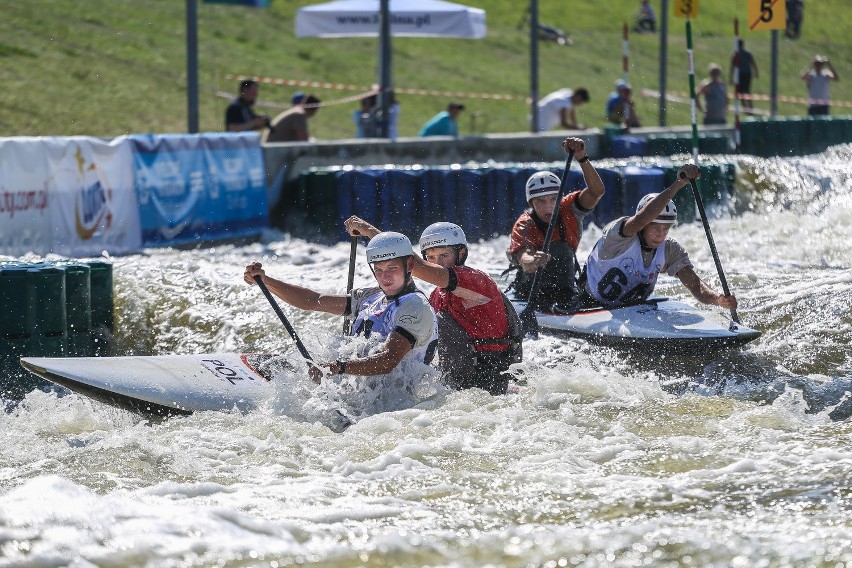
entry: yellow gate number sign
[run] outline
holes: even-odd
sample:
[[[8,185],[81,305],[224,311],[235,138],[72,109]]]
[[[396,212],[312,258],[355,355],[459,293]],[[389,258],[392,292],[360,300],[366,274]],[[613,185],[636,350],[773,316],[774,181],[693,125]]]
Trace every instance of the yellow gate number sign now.
[[[785,29],[786,25],[786,4],[784,0],[749,0],[748,7],[748,26],[750,30],[766,30]]]
[[[674,16],[684,18],[695,18],[698,14],[698,10],[699,0],[675,0],[673,8],[674,8]]]

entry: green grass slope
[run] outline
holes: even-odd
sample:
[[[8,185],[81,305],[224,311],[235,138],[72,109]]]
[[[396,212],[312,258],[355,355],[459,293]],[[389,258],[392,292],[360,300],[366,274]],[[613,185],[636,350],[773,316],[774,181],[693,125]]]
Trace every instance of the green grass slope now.
[[[0,136],[85,135],[108,137],[131,133],[181,133],[187,130],[185,1],[179,0],[0,0],[0,82],[4,89],[0,111]],[[468,104],[460,120],[462,135],[528,130],[529,29],[520,27],[527,3],[521,0],[470,0],[470,4],[487,10],[488,37],[483,40],[400,38],[394,39],[394,84],[397,88],[512,95],[516,99],[503,101],[472,97],[401,94],[400,136],[413,136],[424,122],[455,98]],[[200,130],[221,131],[227,99],[220,93],[235,93],[237,81],[228,74],[338,83],[366,87],[376,82],[377,40],[364,38],[320,39],[294,37],[295,9],[317,2],[305,0],[274,0],[267,10],[199,2]],[[540,0],[540,21],[566,30],[574,43],[570,46],[540,42],[540,96],[562,87],[586,86],[592,93],[592,102],[578,111],[580,120],[590,126],[603,126],[603,104],[622,72],[621,27],[639,5],[638,0]],[[815,53],[829,54],[842,80],[831,87],[834,101],[852,101],[852,50],[852,3],[848,0],[808,0],[801,40],[779,38],[779,95],[802,98],[807,91],[797,75]],[[699,16],[693,21],[696,69],[700,81],[710,62],[718,62],[727,70],[733,44],[733,17],[740,17],[742,34],[760,67],[760,76],[753,84],[753,93],[770,93],[770,33],[746,31],[746,0],[701,0]],[[272,115],[284,109],[295,89],[313,92],[327,104],[310,123],[313,136],[320,140],[352,136],[353,90],[270,85],[262,85],[259,108]],[[630,79],[636,92],[658,88],[659,35],[632,35],[630,45]],[[684,20],[670,17],[668,91],[687,93]],[[638,109],[645,125],[658,124],[657,99],[640,97]],[[688,104],[670,102],[667,110],[668,125],[689,124]],[[780,115],[804,114],[803,103],[780,103]],[[852,108],[836,107],[833,114],[852,114]],[[658,12],[661,0],[652,1]]]

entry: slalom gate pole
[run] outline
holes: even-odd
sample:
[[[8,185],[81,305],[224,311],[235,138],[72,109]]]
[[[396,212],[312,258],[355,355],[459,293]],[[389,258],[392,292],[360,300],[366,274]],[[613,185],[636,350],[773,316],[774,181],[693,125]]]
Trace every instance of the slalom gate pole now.
[[[694,63],[692,35],[691,20],[687,16],[686,21],[687,49],[688,55],[689,84],[691,103],[692,138],[694,164],[699,167],[698,154],[697,106],[696,101]],[[691,189],[700,215],[705,232],[723,289],[723,293],[728,297],[730,293],[710,228],[702,198],[695,180],[690,180]],[[731,316],[734,322],[741,323],[735,309],[731,309]]]
[[[733,67],[734,91],[735,95],[734,100],[734,111],[735,131],[734,135],[735,145],[735,150],[739,153],[741,145],[740,114],[740,74],[739,70],[743,56],[743,52],[740,48],[739,25],[739,19],[734,17],[734,52],[738,54],[736,58],[737,64]]]

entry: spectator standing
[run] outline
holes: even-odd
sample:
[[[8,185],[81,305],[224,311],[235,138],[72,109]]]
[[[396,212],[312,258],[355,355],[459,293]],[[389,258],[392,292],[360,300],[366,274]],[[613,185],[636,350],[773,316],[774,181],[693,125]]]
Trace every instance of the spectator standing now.
[[[466,107],[462,104],[453,102],[448,105],[447,110],[439,113],[433,117],[423,126],[418,135],[419,137],[434,136],[450,136],[457,137],[459,136],[457,119],[461,111]]]
[[[718,64],[712,63],[709,66],[709,78],[704,80],[701,84],[696,94],[696,106],[704,115],[704,125],[724,125],[726,122],[726,116],[728,108],[728,97],[725,83],[722,79],[722,72],[721,68]],[[704,105],[701,100],[704,97]]]
[[[752,78],[758,78],[758,68],[752,53],[746,50],[744,46],[744,41],[740,39],[738,42],[738,50],[732,55],[730,73],[730,84],[735,85],[734,77],[735,69],[738,73],[738,93],[746,95],[751,94],[751,84]],[[750,110],[753,107],[751,98],[744,98],[742,101],[744,107]]]
[[[538,101],[537,105],[538,113],[538,131],[543,132],[559,126],[567,130],[582,129],[586,127],[577,123],[575,108],[589,101],[589,91],[582,87],[575,90],[567,88],[550,93]]]
[[[388,126],[388,138],[394,140],[398,137],[398,124],[400,109],[400,104],[397,99],[395,93],[391,90],[391,105],[389,109]]]
[[[373,138],[378,136],[378,127],[376,113],[376,108],[377,96],[373,94],[360,99],[360,108],[353,113],[353,119],[356,129],[355,138]]]
[[[808,91],[808,115],[813,116],[828,115],[830,106],[830,96],[829,81],[839,81],[839,76],[827,57],[820,55],[816,55],[809,66],[805,67],[802,71],[800,76],[805,81]]]
[[[274,118],[264,142],[309,141],[308,119],[312,118],[318,112],[321,100],[312,95],[307,95],[301,103],[281,113]]]
[[[302,103],[306,96],[304,92],[298,91],[291,96],[291,106],[295,107],[296,106]]]
[[[786,26],[785,35],[791,39],[799,39],[803,20],[804,0],[786,0]]]
[[[628,83],[620,80],[616,82],[616,92],[611,94],[606,107],[606,117],[609,122],[616,125],[622,125],[626,128],[640,127],[641,125],[632,96],[632,86]]]
[[[256,115],[253,108],[259,92],[259,86],[257,82],[253,80],[242,80],[239,85],[240,95],[232,100],[229,104],[226,110],[226,117],[225,121],[226,131],[231,132],[241,132],[253,130],[258,130],[269,126],[269,117],[266,115]]]
[[[634,16],[635,24],[632,31],[639,33],[655,33],[656,29],[656,18],[654,10],[649,1],[650,0],[642,0],[638,11]]]

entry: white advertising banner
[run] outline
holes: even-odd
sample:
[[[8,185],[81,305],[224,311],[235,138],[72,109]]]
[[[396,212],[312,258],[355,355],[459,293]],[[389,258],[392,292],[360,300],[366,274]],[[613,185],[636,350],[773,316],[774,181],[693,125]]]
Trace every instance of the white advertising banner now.
[[[17,137],[0,139],[0,255],[19,256],[32,252],[40,255],[53,253],[69,257],[97,256],[103,252],[114,253],[132,252],[141,248],[141,232],[134,184],[132,147],[123,136],[110,141],[88,137]]]

